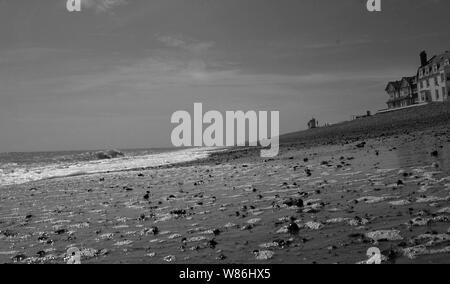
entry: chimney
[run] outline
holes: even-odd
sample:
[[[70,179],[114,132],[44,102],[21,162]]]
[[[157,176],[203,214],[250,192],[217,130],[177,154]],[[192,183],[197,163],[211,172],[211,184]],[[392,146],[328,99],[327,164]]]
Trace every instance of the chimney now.
[[[427,53],[424,51],[423,50],[420,54],[421,66],[425,66],[426,65],[428,61],[427,57]]]

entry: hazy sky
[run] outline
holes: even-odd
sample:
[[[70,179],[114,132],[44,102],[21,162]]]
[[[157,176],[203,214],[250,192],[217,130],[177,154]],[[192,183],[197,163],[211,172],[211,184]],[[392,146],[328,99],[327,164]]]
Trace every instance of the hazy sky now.
[[[383,13],[368,13],[365,0],[86,0],[82,13],[68,13],[65,0],[0,0],[0,151],[25,151],[151,147],[171,146],[170,135],[174,125],[170,125],[170,116],[177,110],[192,111],[194,102],[203,102],[205,110],[280,110],[281,133],[305,129],[307,120],[314,116],[321,122],[336,122],[349,119],[353,115],[384,108],[387,97],[384,91],[387,81],[414,74],[419,64],[419,52],[425,48],[431,55],[450,49],[450,0],[382,0]]]

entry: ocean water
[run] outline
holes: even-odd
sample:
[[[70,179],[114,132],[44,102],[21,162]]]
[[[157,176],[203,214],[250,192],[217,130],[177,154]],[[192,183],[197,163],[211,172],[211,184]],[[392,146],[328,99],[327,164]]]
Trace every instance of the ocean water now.
[[[98,153],[106,153],[106,151],[86,151],[52,152],[16,153],[0,153],[0,186],[19,184],[45,179],[65,177],[88,174],[130,170],[186,162],[206,158],[213,152],[219,150],[211,148],[191,148],[189,149],[146,149],[126,150],[120,151],[124,155],[105,159]]]

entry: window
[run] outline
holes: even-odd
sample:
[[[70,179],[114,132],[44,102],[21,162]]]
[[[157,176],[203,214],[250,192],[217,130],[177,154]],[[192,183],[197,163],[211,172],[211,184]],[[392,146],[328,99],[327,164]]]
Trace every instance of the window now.
[[[438,71],[437,70],[438,68],[436,64],[434,64],[433,67],[433,71],[434,73]]]
[[[438,80],[438,79],[439,78],[435,77],[434,76],[435,86],[438,86],[439,85]]]
[[[434,91],[436,92],[436,100],[439,100],[439,90]]]
[[[420,88],[423,89],[424,85],[423,86],[423,81],[420,81]]]
[[[444,73],[441,73],[441,82],[445,82],[445,77]]]
[[[430,87],[430,82],[431,81],[427,80],[426,81],[427,85],[426,83],[427,87]]]
[[[428,76],[429,74],[429,68],[426,68],[425,71],[425,76]]]
[[[422,78],[423,76],[423,69],[420,69],[419,74],[419,78]]]
[[[449,59],[446,59],[444,63],[445,66],[449,66],[450,64],[450,63]]]
[[[445,87],[442,87],[442,92],[444,98],[445,96],[446,91],[445,93]]]

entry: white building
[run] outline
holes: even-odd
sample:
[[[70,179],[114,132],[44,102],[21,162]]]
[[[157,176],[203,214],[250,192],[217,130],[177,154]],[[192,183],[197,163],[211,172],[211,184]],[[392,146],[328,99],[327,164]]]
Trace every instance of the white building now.
[[[442,54],[435,56],[428,60],[426,52],[424,50],[420,55],[421,61],[421,65],[418,70],[418,84],[419,103],[428,102],[442,102],[450,99],[450,54],[448,51]]]

